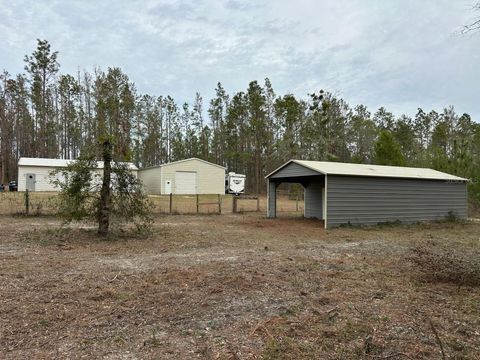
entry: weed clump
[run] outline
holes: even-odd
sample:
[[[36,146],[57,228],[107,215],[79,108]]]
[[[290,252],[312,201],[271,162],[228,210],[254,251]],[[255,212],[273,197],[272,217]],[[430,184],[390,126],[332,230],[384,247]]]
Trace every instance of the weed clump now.
[[[462,222],[460,218],[454,213],[456,212],[451,211],[450,210],[445,218],[445,221],[448,222],[454,223],[458,223]]]
[[[467,246],[440,245],[434,242],[429,242],[413,247],[410,252],[409,259],[415,266],[420,276],[425,280],[430,282],[451,283],[461,286],[480,286],[480,248],[474,248]]]

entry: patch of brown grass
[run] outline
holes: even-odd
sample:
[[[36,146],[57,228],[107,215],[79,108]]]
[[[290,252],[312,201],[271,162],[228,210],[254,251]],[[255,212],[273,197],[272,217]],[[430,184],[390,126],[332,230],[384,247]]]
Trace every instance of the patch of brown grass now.
[[[443,244],[433,241],[428,241],[423,244],[413,247],[408,258],[416,266],[416,270],[423,280],[435,282],[442,282],[451,283],[458,286],[480,286],[480,247],[474,247],[463,244],[461,246],[449,244]]]
[[[299,219],[266,219],[258,213],[215,216],[158,216],[153,235],[143,239],[123,237],[106,241],[96,238],[93,230],[80,227],[58,231],[59,222],[52,218],[0,218],[0,358],[15,359],[34,358],[249,359],[439,359],[442,355],[431,326],[432,322],[448,358],[474,359],[480,351],[480,287],[457,287],[453,283],[419,282],[412,276],[412,266],[404,260],[414,245],[427,241],[468,248],[478,243],[480,224],[439,224],[324,230],[321,222]]]

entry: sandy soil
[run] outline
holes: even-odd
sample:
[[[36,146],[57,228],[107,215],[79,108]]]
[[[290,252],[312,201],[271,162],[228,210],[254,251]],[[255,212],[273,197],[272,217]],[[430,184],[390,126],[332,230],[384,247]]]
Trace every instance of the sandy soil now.
[[[257,213],[232,215],[166,216],[157,218],[153,235],[147,238],[132,238],[121,234],[106,240],[96,240],[93,227],[77,225],[68,230],[59,230],[59,221],[53,218],[0,217],[0,359],[100,358],[113,359],[312,359],[442,359],[441,346],[449,359],[480,359],[480,289],[446,284],[425,283],[413,275],[412,265],[405,259],[412,244],[426,240],[480,243],[480,224],[439,224],[349,229],[323,230],[321,222],[288,218],[267,220]]]

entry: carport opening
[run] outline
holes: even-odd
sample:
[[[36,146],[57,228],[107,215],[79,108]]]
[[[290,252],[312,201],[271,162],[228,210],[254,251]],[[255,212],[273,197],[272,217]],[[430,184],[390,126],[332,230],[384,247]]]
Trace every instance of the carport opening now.
[[[324,222],[326,217],[325,175],[318,175],[316,176],[308,176],[289,178],[272,177],[267,180],[267,187],[268,191],[267,198],[267,217],[271,218],[284,217],[301,216],[308,219],[317,219]],[[303,212],[294,213],[282,211],[282,199],[285,195],[285,190],[288,186],[303,189]]]
[[[300,183],[292,183],[282,182],[277,186],[276,191],[276,213],[277,217],[282,218],[303,218],[304,214],[304,186]]]

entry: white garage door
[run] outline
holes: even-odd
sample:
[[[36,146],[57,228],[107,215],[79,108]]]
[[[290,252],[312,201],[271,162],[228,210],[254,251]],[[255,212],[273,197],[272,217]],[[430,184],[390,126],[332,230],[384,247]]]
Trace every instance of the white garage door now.
[[[175,194],[196,194],[196,172],[177,171],[175,174]]]

